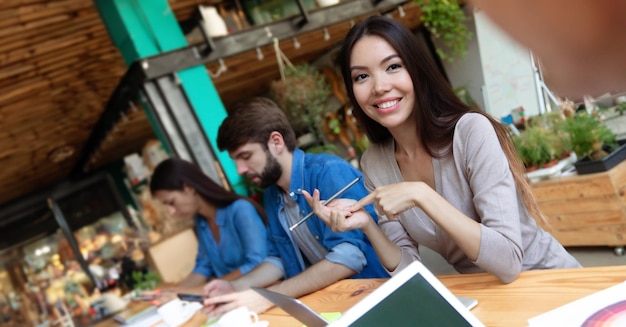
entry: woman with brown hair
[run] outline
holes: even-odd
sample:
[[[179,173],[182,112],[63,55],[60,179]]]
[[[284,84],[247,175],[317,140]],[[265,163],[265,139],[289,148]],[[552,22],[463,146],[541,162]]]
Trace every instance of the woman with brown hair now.
[[[354,115],[364,128],[372,144],[364,154],[361,163],[370,194],[351,206],[344,200],[335,202],[334,208],[320,206],[317,192],[309,200],[317,214],[336,230],[360,229],[367,235],[386,269],[393,274],[420,257],[418,245],[427,246],[440,254],[460,273],[490,272],[506,283],[514,281],[522,270],[573,267],[581,266],[551,235],[537,226],[535,218],[542,219],[518,158],[504,128],[489,116],[471,109],[458,99],[434,63],[428,52],[411,31],[391,18],[374,16],[354,26],[346,37],[338,57],[347,91],[354,108]],[[373,202],[379,216],[378,225],[361,207]]]

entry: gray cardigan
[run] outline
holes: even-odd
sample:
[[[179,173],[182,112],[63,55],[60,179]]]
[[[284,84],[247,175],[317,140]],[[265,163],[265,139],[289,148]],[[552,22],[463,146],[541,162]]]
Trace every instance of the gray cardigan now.
[[[418,244],[429,247],[441,255],[460,273],[490,272],[504,282],[514,281],[522,270],[576,267],[581,265],[549,233],[538,227],[533,217],[529,214],[517,189],[505,155],[492,125],[484,116],[474,113],[469,113],[460,118],[456,126],[452,144],[452,151],[442,157],[432,159],[433,169],[437,193],[466,215],[481,224],[481,242],[477,261],[471,261],[459,247],[420,209],[415,207],[406,211],[395,220],[389,220],[386,216],[379,217],[380,228],[388,238],[402,249],[402,259],[394,274],[415,260],[420,260]],[[372,144],[364,154],[361,163],[366,179],[366,187],[371,191],[378,186],[402,182],[403,178],[394,156],[394,142],[391,140],[383,144]]]

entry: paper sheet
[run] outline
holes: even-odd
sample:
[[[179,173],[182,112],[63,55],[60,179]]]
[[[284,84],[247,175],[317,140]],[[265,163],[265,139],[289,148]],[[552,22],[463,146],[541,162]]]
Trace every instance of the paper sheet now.
[[[626,326],[626,281],[614,286],[587,296],[530,319],[528,321],[529,327],[578,326]]]

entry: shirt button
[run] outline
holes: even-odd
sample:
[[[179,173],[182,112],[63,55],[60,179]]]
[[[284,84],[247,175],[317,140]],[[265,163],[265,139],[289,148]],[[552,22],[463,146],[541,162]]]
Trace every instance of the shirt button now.
[[[291,192],[289,193],[290,197],[292,197],[296,194],[293,192]]]
[[[319,240],[319,236],[317,234],[315,237],[316,240]]]
[[[301,193],[303,191],[301,190],[303,189],[299,188],[298,187],[297,192]]]

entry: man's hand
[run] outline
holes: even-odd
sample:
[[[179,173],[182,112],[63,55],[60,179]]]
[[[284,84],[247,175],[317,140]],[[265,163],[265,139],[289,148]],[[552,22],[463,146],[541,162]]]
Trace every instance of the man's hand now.
[[[204,286],[203,292],[206,297],[211,297],[231,293],[235,292],[236,290],[231,282],[225,280],[215,279],[210,282]]]
[[[249,290],[210,297],[204,301],[205,308],[202,311],[210,317],[217,317],[229,311],[245,305],[249,310],[259,314],[264,312],[274,305],[262,296],[254,291],[250,289]]]
[[[351,206],[355,205],[356,201],[349,199],[338,199],[331,201],[326,207],[321,204],[319,191],[315,189],[312,197],[308,192],[303,190],[303,195],[317,216],[321,219],[335,232],[342,232],[348,230],[360,229],[366,227],[373,221],[368,213],[364,210],[351,211]]]

